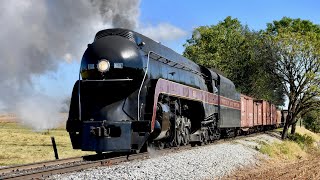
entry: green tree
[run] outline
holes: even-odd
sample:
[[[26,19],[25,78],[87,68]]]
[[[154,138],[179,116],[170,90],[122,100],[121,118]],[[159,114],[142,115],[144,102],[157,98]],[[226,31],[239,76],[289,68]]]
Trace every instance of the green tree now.
[[[302,116],[308,112],[316,108],[320,105],[319,101],[320,91],[319,84],[320,86],[320,75],[319,71],[320,65],[320,27],[307,20],[295,19],[284,17],[279,21],[275,21],[267,25],[266,35],[265,37],[273,48],[271,52],[273,58],[268,59],[270,63],[274,67],[274,74],[283,85],[285,88],[285,93],[289,101],[288,110],[288,114],[283,131],[282,136],[283,139],[287,137],[287,132],[290,125],[292,125],[292,129],[291,133],[295,134],[295,128],[298,116]]]
[[[318,110],[310,111],[303,116],[303,123],[306,128],[316,133],[320,133],[320,109],[316,109]]]
[[[207,26],[200,26],[194,30],[191,38],[186,41],[185,47],[184,56],[206,67],[218,69],[224,73],[224,75],[233,81],[240,92],[254,97],[268,100],[279,105],[283,104],[283,88],[280,82],[275,78],[274,78],[272,73],[268,72],[269,68],[265,60],[267,58],[272,58],[270,51],[271,46],[267,45],[259,32],[250,31],[247,26],[243,26],[238,20],[228,17],[223,21],[219,22],[217,25]]]

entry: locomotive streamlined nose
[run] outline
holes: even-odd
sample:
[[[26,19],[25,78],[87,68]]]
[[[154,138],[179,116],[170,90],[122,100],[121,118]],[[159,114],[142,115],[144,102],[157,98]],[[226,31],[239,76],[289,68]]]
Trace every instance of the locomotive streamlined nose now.
[[[119,79],[129,79],[136,80],[140,81],[143,76],[143,64],[142,57],[139,51],[139,46],[125,37],[115,35],[103,36],[105,37],[96,38],[94,42],[88,45],[88,47],[83,56],[81,63],[81,73],[82,79],[87,80],[96,80]]]

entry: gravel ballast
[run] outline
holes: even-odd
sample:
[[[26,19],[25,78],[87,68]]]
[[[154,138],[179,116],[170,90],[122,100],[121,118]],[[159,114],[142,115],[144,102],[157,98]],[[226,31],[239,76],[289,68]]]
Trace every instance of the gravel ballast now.
[[[249,137],[242,140],[236,140],[220,144],[214,144],[207,146],[194,148],[190,150],[186,150],[181,152],[173,153],[163,156],[157,156],[156,152],[150,153],[153,155],[150,159],[127,162],[118,165],[107,167],[101,167],[68,174],[51,176],[52,179],[208,179],[219,178],[231,173],[235,170],[250,165],[255,165],[259,163],[259,159],[267,157],[258,152],[255,147],[257,141],[264,141],[268,143],[276,141],[277,139],[268,135],[265,134],[254,137]]]

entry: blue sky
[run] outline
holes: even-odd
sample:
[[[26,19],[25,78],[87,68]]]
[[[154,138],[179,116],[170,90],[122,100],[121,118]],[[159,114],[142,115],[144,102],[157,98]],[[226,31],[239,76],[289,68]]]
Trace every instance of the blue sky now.
[[[182,46],[186,38],[189,38],[191,33],[194,28],[199,26],[216,24],[227,16],[231,16],[240,20],[243,24],[247,24],[251,29],[258,30],[266,28],[266,23],[281,19],[284,16],[295,18],[307,19],[317,24],[320,24],[320,1],[314,0],[307,0],[303,1],[293,0],[271,0],[267,1],[251,0],[234,0],[216,1],[212,0],[202,1],[197,1],[198,3],[194,1],[176,1],[164,0],[160,1],[152,0],[148,1],[142,1],[141,6],[141,14],[140,16],[141,22],[149,22],[156,24],[164,21],[179,27],[188,32],[188,36],[173,43],[170,43],[169,46],[180,53],[184,50]]]
[[[320,7],[320,1],[312,0],[299,1],[297,0],[271,0],[267,1],[249,0],[238,0],[216,1],[212,0],[202,1],[193,1],[179,0],[175,1],[169,0],[142,0],[140,4],[140,11],[139,24],[154,26],[161,23],[167,23],[179,28],[185,32],[185,35],[176,39],[162,42],[164,44],[181,54],[184,50],[183,45],[188,38],[190,38],[193,29],[199,26],[216,24],[228,16],[239,19],[243,24],[247,24],[251,29],[258,30],[266,28],[266,23],[278,20],[285,16],[293,18],[297,18],[306,19],[312,21],[313,23],[320,24],[320,15],[319,11]],[[73,84],[78,79],[79,61],[74,59],[72,63],[63,62],[58,69],[58,71],[39,77],[35,77],[34,80],[36,89],[49,95],[57,97],[63,97],[70,96]],[[91,39],[93,40],[94,32]]]

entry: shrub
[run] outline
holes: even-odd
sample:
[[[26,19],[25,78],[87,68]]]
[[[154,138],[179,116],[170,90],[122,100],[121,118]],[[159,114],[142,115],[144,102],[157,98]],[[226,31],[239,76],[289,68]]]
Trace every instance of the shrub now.
[[[292,141],[296,142],[302,149],[310,148],[314,144],[315,140],[310,136],[306,134],[302,135],[298,133],[294,133],[296,134],[290,135],[287,137]]]

